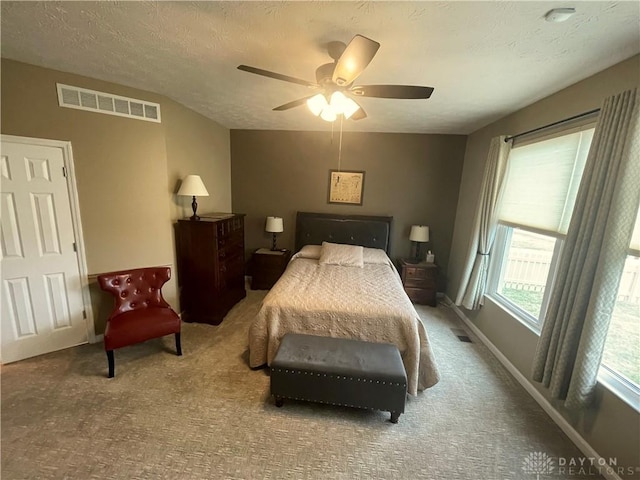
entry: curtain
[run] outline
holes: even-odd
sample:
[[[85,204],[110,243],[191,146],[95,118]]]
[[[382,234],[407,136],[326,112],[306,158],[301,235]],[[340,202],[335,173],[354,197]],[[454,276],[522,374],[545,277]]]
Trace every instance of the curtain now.
[[[637,88],[605,99],[596,128],[558,267],[558,271],[533,363],[533,379],[548,387],[553,398],[564,400],[567,408],[574,409],[584,407],[590,403],[596,382],[612,312],[640,201],[640,126]]]
[[[471,310],[477,310],[483,303],[483,297],[486,287],[490,253],[495,237],[497,225],[497,211],[500,194],[505,176],[508,156],[511,148],[511,142],[505,142],[505,136],[492,138],[487,160],[477,209],[475,215],[473,229],[462,278],[455,303]]]

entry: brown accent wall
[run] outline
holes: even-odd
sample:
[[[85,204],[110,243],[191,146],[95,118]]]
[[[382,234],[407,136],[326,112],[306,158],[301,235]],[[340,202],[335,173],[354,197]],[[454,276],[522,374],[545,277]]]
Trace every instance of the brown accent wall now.
[[[91,281],[95,282],[95,275],[109,271],[145,266],[162,265],[176,266],[172,224],[177,218],[190,211],[190,200],[174,195],[180,177],[191,173],[200,174],[212,196],[201,200],[203,208],[227,210],[231,209],[229,143],[229,130],[175,102],[160,95],[94,79],[26,64],[2,58],[1,113],[1,130],[3,134],[70,141],[72,145],[88,269]],[[162,124],[60,107],[57,100],[56,82],[155,102],[161,104]],[[91,289],[96,334],[103,333],[106,309],[104,303],[109,301],[92,282]],[[178,307],[175,276],[162,291],[173,306]]]
[[[430,242],[422,251],[429,247],[434,253],[443,273],[447,271],[466,137],[461,135],[429,135],[382,133],[343,133],[341,164],[343,170],[365,170],[363,206],[327,204],[329,170],[338,168],[338,133],[322,132],[269,131],[253,130],[231,130],[232,192],[234,211],[247,214],[245,247],[249,256],[253,249],[271,246],[271,236],[264,231],[266,215],[283,216],[284,232],[278,236],[278,247],[293,249],[295,234],[295,213],[300,211],[393,216],[391,254],[392,258],[408,256],[410,252],[409,230],[412,224],[427,224],[430,228]]]
[[[640,56],[635,56],[487,126],[471,134],[468,139],[455,224],[449,272],[450,281],[447,292],[450,299],[455,299],[461,276],[490,140],[494,136],[505,134],[512,135],[600,107],[604,98],[640,84]],[[557,407],[560,413],[602,457],[618,459],[618,465],[637,466],[640,447],[640,423],[638,413],[605,387],[599,384],[597,395],[597,405],[580,416]],[[531,379],[531,367],[538,336],[503,309],[488,300],[480,311],[463,311],[483,333],[527,379]],[[533,385],[546,395],[546,390],[531,380]]]

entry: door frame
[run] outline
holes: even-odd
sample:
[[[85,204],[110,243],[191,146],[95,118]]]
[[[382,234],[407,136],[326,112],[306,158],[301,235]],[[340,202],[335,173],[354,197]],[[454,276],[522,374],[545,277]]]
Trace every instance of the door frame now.
[[[73,158],[72,146],[70,141],[36,138],[1,134],[1,142],[10,142],[22,144],[44,146],[58,148],[62,149],[64,166],[66,170],[66,181],[71,211],[71,217],[74,230],[74,234],[77,250],[77,260],[79,269],[83,304],[86,315],[85,321],[89,343],[97,343],[100,339],[96,336],[94,319],[90,294],[88,277],[89,277],[86,259],[86,254],[80,212],[79,199],[77,189]]]

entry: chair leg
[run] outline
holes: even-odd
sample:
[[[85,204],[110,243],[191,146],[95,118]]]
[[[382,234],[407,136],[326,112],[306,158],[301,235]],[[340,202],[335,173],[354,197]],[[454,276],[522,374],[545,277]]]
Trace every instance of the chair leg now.
[[[114,376],[114,372],[115,368],[114,363],[114,352],[113,350],[109,350],[107,351],[106,351],[108,359],[108,370],[109,368],[108,378],[113,378]]]
[[[183,355],[182,354],[181,341],[181,333],[175,333],[175,338],[177,354],[179,356]]]

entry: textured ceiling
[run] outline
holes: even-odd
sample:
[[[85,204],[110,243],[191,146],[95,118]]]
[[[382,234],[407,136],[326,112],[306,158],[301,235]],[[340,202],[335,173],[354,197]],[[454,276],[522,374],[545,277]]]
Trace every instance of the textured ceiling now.
[[[331,126],[313,115],[303,106],[283,112],[272,112],[271,108],[308,95],[308,88],[238,71],[237,65],[244,64],[314,81],[316,67],[331,60],[326,51],[327,42],[339,40],[347,43],[357,32],[381,43],[380,51],[355,84],[410,84],[436,87],[430,100],[360,99],[369,118],[345,122],[345,131],[440,133],[469,133],[497,119],[640,52],[639,1],[618,2],[378,2],[30,2],[1,1],[2,57],[119,83],[166,95],[232,129],[326,130]],[[542,17],[552,7],[575,6],[578,12],[565,23],[548,23]]]

